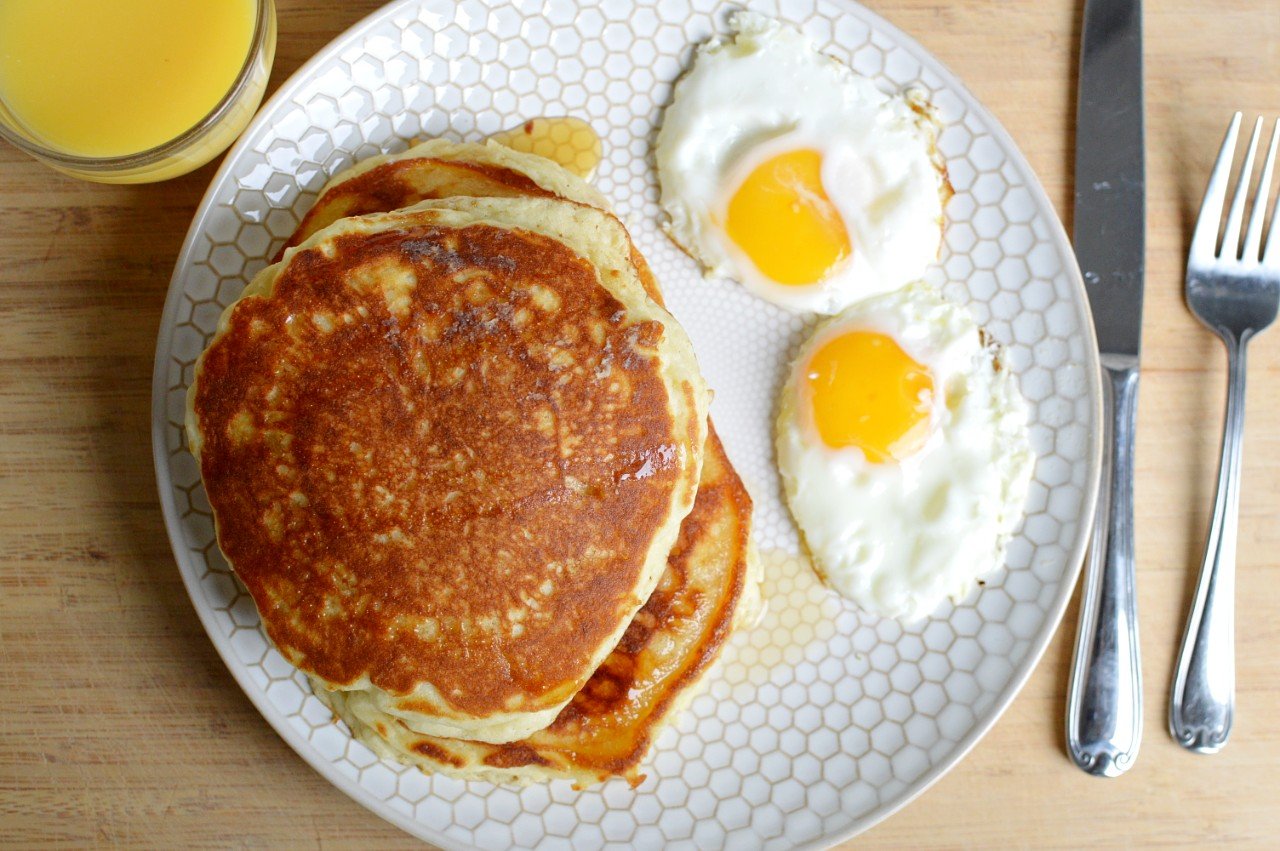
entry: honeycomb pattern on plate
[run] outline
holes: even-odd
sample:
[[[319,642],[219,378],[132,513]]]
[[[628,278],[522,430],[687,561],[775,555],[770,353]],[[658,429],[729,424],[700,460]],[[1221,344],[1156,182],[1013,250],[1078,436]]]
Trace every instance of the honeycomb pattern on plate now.
[[[790,359],[812,320],[792,316],[726,282],[707,282],[661,233],[650,146],[663,104],[695,45],[723,26],[724,8],[711,0],[640,0],[580,8],[574,2],[405,1],[379,12],[326,49],[268,105],[218,176],[194,223],[173,279],[157,354],[155,427],[160,488],[179,566],[216,647],[262,713],[300,754],[354,798],[414,834],[446,846],[571,848],[757,845],[776,848],[829,843],[871,825],[939,776],[989,725],[1018,688],[1058,621],[1078,565],[1096,462],[1096,361],[1081,287],[1061,228],[1023,161],[994,122],[941,66],[894,28],[852,2],[749,2],[760,11],[795,21],[826,50],[891,89],[917,85],[928,91],[945,125],[940,141],[954,187],[944,250],[930,277],[1009,346],[1010,362],[1033,409],[1032,439],[1039,458],[1024,525],[1010,546],[1007,566],[967,599],[912,628],[862,615],[821,586],[797,558],[798,540],[782,501],[770,445],[773,402]],[[692,337],[716,398],[713,409],[721,433],[757,502],[756,540],[766,557],[768,611],[757,628],[736,636],[705,690],[659,742],[645,782],[635,791],[620,781],[580,793],[561,783],[518,790],[429,776],[380,761],[331,719],[300,677],[266,642],[253,606],[217,551],[207,499],[182,438],[183,400],[195,362],[220,314],[296,225],[329,175],[362,158],[438,134],[472,141],[531,117],[561,114],[586,117],[605,141],[597,184],[617,205]]]

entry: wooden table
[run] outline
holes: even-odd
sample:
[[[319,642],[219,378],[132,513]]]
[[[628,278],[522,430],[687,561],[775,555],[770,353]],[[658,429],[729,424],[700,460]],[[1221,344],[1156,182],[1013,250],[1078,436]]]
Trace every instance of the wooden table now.
[[[100,186],[64,178],[0,144],[0,843],[182,847],[192,845],[411,846],[412,840],[347,798],[306,766],[263,721],[229,675],[199,624],[173,563],[157,503],[149,439],[150,380],[156,331],[170,273],[186,228],[216,164],[169,183],[138,187]],[[1280,690],[1274,678],[1280,656],[1280,522],[1280,331],[1261,338],[1252,353],[1239,549],[1238,714],[1232,742],[1219,756],[1190,756],[1165,731],[1166,696],[1207,524],[1216,469],[1225,366],[1219,343],[1187,313],[1180,294],[1188,233],[1230,109],[1280,116],[1280,21],[1273,0],[1163,0],[1147,3],[1148,286],[1137,464],[1137,540],[1147,731],[1138,765],[1119,781],[1090,779],[1068,763],[1062,743],[1062,719],[1075,607],[1030,681],[997,726],[960,765],[907,809],[858,839],[860,846],[971,846],[1273,842],[1280,827]],[[918,39],[953,69],[1003,122],[1040,176],[1065,221],[1071,218],[1072,123],[1080,4],[1069,0],[874,0],[870,5]],[[276,85],[322,45],[379,4],[374,0],[278,0],[281,40],[272,83]]]

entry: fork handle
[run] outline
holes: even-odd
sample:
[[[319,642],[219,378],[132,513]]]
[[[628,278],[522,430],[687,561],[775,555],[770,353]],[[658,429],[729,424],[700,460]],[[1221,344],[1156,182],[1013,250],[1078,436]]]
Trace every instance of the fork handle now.
[[[1225,421],[1218,483],[1203,563],[1186,625],[1171,693],[1169,722],[1171,734],[1182,746],[1197,753],[1217,753],[1226,743],[1233,723],[1235,679],[1234,646],[1234,594],[1239,485],[1245,402],[1247,339],[1223,335],[1227,348],[1229,374]]]
[[[1102,482],[1084,580],[1084,589],[1067,705],[1067,746],[1070,757],[1083,770],[1095,776],[1116,777],[1131,767],[1136,758],[1142,734],[1142,693],[1135,592],[1133,533],[1133,454],[1138,380],[1137,357],[1104,355],[1104,452]]]

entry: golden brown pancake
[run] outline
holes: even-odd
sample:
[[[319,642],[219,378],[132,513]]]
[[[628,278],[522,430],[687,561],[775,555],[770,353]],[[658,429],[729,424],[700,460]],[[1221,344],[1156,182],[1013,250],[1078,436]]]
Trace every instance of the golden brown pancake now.
[[[665,311],[646,296],[630,260],[630,242],[617,220],[590,207],[560,200],[460,198],[387,214],[340,221],[310,238],[263,274],[227,313],[200,363],[190,396],[189,434],[217,520],[220,546],[255,600],[269,635],[288,660],[334,689],[433,734],[504,743],[549,725],[609,652],[658,581],[682,520],[692,506],[705,434],[705,394],[687,338]]]
[[[619,645],[551,726],[519,742],[497,745],[417,734],[406,723],[341,692],[329,692],[319,683],[315,691],[348,725],[355,735],[381,755],[428,770],[470,779],[482,778],[500,782],[527,782],[564,776],[581,786],[621,775],[634,784],[643,779],[637,770],[661,729],[694,694],[698,682],[717,657],[732,626],[755,612],[758,595],[758,565],[750,543],[751,501],[717,436],[710,430],[695,506],[684,522],[657,589],[629,627]],[[329,182],[318,204],[350,204],[353,209],[373,209],[380,198],[415,204],[418,197],[401,193],[405,185],[431,185],[434,192],[466,194],[476,187],[470,179],[454,185],[443,179],[434,158],[418,155],[425,150],[462,159],[484,146],[453,145],[437,141],[393,157],[357,165],[356,182],[349,183],[344,172]],[[543,160],[525,155],[504,155],[502,167],[517,176],[507,187],[514,191],[532,174],[572,199],[593,204],[590,188],[574,178],[549,177]],[[647,263],[634,247],[630,255],[646,291],[659,303],[663,300]]]
[[[660,584],[632,622],[618,646],[551,725],[518,742],[497,745],[417,734],[398,719],[348,702],[344,694],[315,690],[352,729],[354,734],[381,755],[428,770],[473,779],[515,783],[566,777],[580,786],[622,775],[635,786],[645,778],[637,771],[662,726],[693,696],[693,688],[715,659],[736,622],[754,613],[758,588],[757,568],[750,542],[751,500],[713,430],[710,434],[695,508],[685,519]]]
[[[577,201],[605,210],[606,202],[596,190],[550,161],[494,144],[462,144],[436,138],[395,155],[381,155],[366,159],[336,176],[326,184],[317,200],[275,258],[278,262],[286,249],[299,244],[319,230],[344,217],[402,209],[425,200],[459,196],[482,197],[546,197]]]
[[[359,162],[330,179],[322,189],[318,200],[274,258],[277,263],[288,248],[294,247],[324,227],[344,217],[392,211],[420,203],[425,200],[455,197],[552,197],[589,205],[611,215],[605,198],[589,184],[549,160],[492,143],[457,143],[435,138],[397,154],[378,155]],[[664,303],[657,284],[645,259],[632,243],[630,250],[632,263],[648,295],[660,304]]]

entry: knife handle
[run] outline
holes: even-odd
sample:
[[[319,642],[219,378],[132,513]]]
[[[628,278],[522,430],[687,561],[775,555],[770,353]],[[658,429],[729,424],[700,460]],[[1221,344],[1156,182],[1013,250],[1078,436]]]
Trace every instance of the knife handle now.
[[[1142,734],[1142,698],[1134,571],[1133,522],[1133,458],[1138,378],[1136,357],[1103,355],[1104,452],[1101,485],[1084,582],[1077,639],[1068,697],[1066,731],[1068,753],[1077,766],[1094,776],[1116,777],[1131,767],[1136,758]]]

